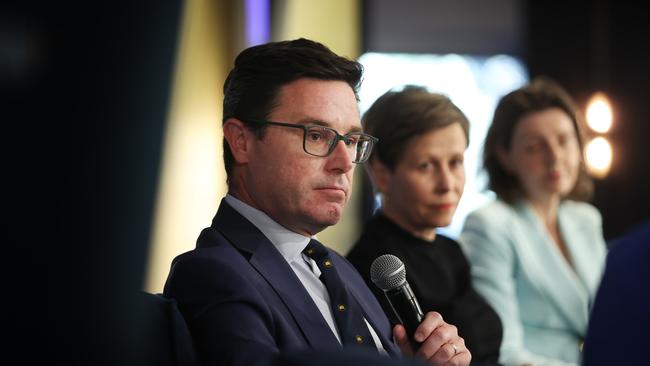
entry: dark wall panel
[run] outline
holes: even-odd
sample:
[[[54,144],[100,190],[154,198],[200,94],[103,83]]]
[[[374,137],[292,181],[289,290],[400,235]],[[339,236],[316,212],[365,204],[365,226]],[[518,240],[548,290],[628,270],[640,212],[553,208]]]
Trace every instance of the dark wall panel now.
[[[496,0],[486,1],[464,0],[364,0],[363,5],[364,16],[363,26],[364,50],[376,52],[429,53],[456,53],[480,55],[502,53],[517,55],[521,54],[524,45],[523,2],[515,0]]]
[[[96,3],[23,2],[3,5],[0,41],[6,60],[0,63],[3,101],[10,101],[2,113],[9,130],[4,136],[15,148],[4,154],[12,160],[14,171],[7,175],[12,183],[4,208],[16,221],[10,228],[16,238],[5,240],[7,250],[3,267],[8,285],[3,288],[6,302],[14,310],[7,313],[18,332],[9,334],[23,346],[16,347],[19,363],[36,364],[32,359],[40,359],[49,364],[116,365],[146,364],[144,316],[139,293],[142,287],[161,151],[182,9],[181,2],[176,0]]]

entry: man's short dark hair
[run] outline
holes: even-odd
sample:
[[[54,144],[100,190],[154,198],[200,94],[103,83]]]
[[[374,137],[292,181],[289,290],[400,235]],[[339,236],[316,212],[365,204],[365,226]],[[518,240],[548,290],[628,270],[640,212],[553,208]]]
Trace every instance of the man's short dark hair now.
[[[310,78],[322,80],[343,81],[350,85],[358,99],[358,88],[360,84],[363,70],[362,65],[357,62],[338,55],[322,44],[303,38],[294,40],[268,43],[247,48],[240,53],[235,60],[234,66],[227,77],[224,84],[223,122],[230,118],[236,118],[242,120],[265,120],[277,104],[277,96],[281,87],[301,78]],[[228,144],[224,137],[223,144],[224,162],[229,184],[232,171],[234,159]],[[259,139],[263,137],[264,125],[247,124],[248,128],[256,133]]]

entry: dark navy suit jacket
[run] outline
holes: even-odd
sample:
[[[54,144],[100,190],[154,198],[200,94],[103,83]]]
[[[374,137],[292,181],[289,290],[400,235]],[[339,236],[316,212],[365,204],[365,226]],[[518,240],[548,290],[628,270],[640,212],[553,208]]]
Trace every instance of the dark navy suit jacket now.
[[[584,348],[584,366],[617,365],[650,365],[650,353],[648,349],[650,342],[650,264],[650,220],[623,237],[611,243],[611,248],[608,254],[606,268],[592,310]]]
[[[252,224],[223,200],[210,228],[204,229],[198,238],[196,249],[180,255],[173,260],[171,270],[164,288],[164,295],[175,299],[190,329],[198,355],[203,364],[216,365],[269,365],[279,353],[304,349],[326,350],[341,349],[339,343],[306,290],[287,262],[268,239]],[[374,296],[354,267],[341,256],[331,250],[333,261],[350,292],[359,302],[366,318],[378,334],[384,347],[390,355],[399,355],[399,350],[392,340],[391,325]]]

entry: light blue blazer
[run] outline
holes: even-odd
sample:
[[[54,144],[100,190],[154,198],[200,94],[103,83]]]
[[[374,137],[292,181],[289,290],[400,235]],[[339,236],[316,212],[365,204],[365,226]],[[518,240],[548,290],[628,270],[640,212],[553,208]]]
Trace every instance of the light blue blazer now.
[[[499,361],[506,365],[517,365],[527,363],[534,365],[572,365],[580,363],[582,342],[585,337],[590,308],[603,271],[606,253],[599,212],[589,204],[566,200],[561,203],[558,212],[558,228],[567,246],[575,271],[566,261],[529,204],[522,202],[512,206],[498,200],[472,213],[467,217],[460,239],[461,246],[470,261],[474,286],[490,303],[500,316],[504,329]]]

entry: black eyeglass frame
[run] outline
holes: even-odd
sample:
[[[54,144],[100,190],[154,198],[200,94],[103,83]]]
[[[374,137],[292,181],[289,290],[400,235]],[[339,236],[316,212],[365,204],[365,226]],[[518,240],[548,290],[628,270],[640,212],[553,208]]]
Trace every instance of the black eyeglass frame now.
[[[371,135],[361,132],[353,132],[343,135],[339,134],[335,129],[317,124],[292,124],[288,123],[264,120],[248,119],[239,119],[246,123],[250,123],[262,125],[270,125],[293,128],[302,129],[303,131],[303,148],[304,152],[310,155],[320,157],[328,157],[334,150],[339,141],[343,141],[347,146],[352,142],[349,140],[353,135],[366,137],[370,143],[369,152],[366,157],[366,158],[361,161],[352,161],[358,165],[367,161],[371,153],[375,143],[379,142],[379,139]],[[308,151],[306,145],[307,134],[309,129],[315,127],[332,131],[335,135],[334,142],[330,144],[327,152],[323,155],[315,154]]]

